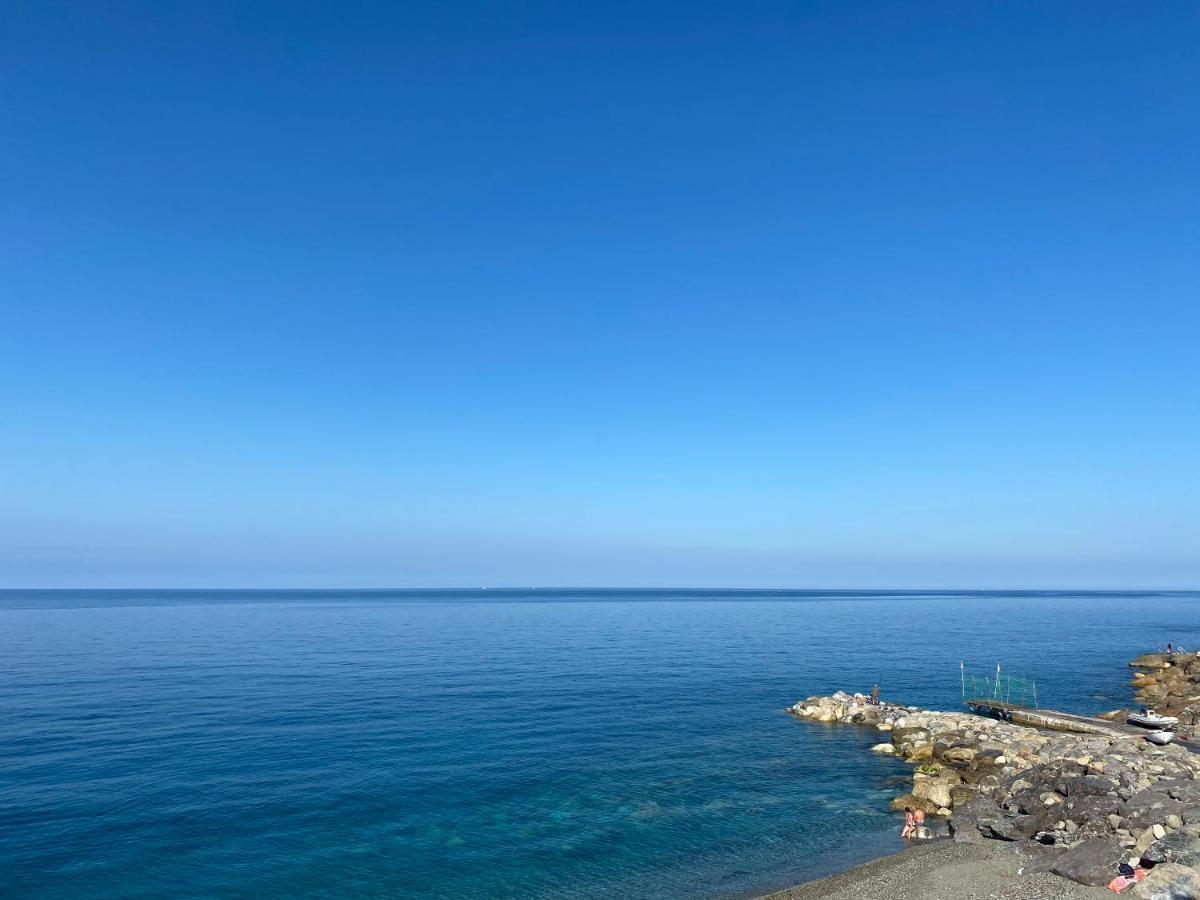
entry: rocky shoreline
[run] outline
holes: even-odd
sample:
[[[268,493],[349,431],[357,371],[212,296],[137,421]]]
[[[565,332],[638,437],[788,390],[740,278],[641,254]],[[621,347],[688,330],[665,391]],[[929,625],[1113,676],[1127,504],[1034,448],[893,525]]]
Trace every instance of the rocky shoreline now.
[[[1193,653],[1154,653],[1140,656],[1128,664],[1136,670],[1133,676],[1133,685],[1136,701],[1141,705],[1153,708],[1161,714],[1179,718],[1178,734],[1186,738],[1200,737],[1200,655]]]
[[[1152,867],[1145,880],[1125,891],[1128,896],[1167,900],[1200,899],[1200,775],[1200,756],[1178,745],[1158,747],[1135,736],[1048,731],[967,713],[934,711],[887,703],[872,704],[863,696],[841,692],[801,700],[788,710],[799,718],[815,722],[857,725],[877,729],[884,740],[872,749],[913,763],[911,791],[893,801],[893,808],[920,807],[933,819],[940,817],[956,843],[1008,842],[1024,846],[1042,861],[1037,868],[1085,885],[1102,886],[1115,877],[1118,865],[1135,857]],[[1155,675],[1134,680],[1159,693],[1200,704],[1180,679],[1200,678],[1200,664],[1189,662],[1153,668]],[[1177,668],[1169,679],[1161,675]]]

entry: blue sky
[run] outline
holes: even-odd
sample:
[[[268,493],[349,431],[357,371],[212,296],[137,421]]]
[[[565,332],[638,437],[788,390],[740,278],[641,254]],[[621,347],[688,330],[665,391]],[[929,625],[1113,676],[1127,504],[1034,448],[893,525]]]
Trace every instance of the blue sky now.
[[[1112,587],[1200,587],[1200,198],[1200,7],[1193,3],[830,2],[5,4],[1,35],[0,212],[0,582],[6,586],[299,586],[532,585]]]

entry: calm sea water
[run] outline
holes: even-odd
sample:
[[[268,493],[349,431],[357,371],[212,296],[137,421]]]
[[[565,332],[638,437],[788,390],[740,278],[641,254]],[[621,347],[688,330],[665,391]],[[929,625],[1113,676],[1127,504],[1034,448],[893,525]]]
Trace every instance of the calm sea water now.
[[[746,895],[829,872],[895,848],[897,822],[885,808],[907,766],[868,753],[876,733],[798,722],[781,710],[802,695],[881,683],[886,698],[951,707],[959,700],[959,661],[1035,675],[1045,705],[1093,712],[1129,701],[1127,659],[1161,641],[1200,647],[1200,594],[684,592],[632,591],[416,592],[56,592],[0,592],[0,894],[38,897],[702,897]]]

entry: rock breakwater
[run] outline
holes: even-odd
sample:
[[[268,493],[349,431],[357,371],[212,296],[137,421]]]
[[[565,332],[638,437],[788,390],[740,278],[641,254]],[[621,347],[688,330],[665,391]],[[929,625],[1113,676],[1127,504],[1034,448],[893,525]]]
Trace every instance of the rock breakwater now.
[[[1134,737],[1048,731],[966,713],[933,711],[886,703],[872,704],[864,696],[839,692],[829,696],[814,696],[798,702],[788,710],[803,720],[876,728],[886,740],[874,748],[914,764],[911,792],[894,800],[893,807],[918,806],[930,814],[946,818],[952,838],[963,843],[996,840],[1035,843],[1053,872],[1083,884],[1104,885],[1112,878],[1119,863],[1136,856],[1148,863],[1177,863],[1188,878],[1199,877],[1189,868],[1200,864],[1200,757],[1179,746],[1158,747]]]
[[[1179,718],[1178,733],[1186,739],[1200,735],[1200,653],[1156,653],[1140,656],[1128,664],[1136,670],[1132,682],[1136,700],[1140,705],[1153,708],[1161,714]]]

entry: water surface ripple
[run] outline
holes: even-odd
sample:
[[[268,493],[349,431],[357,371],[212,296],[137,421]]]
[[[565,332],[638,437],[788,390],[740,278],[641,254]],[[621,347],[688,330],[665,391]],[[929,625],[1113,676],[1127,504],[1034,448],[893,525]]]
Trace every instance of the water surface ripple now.
[[[780,711],[801,695],[881,682],[885,695],[927,705],[957,704],[960,662],[1036,675],[1044,703],[1071,710],[1095,711],[1128,702],[1126,661],[1158,639],[1200,645],[1199,594],[570,591],[483,592],[0,592],[0,892],[18,897],[121,897],[703,897],[744,895],[835,870],[896,846],[895,823],[885,806],[905,765],[866,752],[876,734],[800,723]]]

